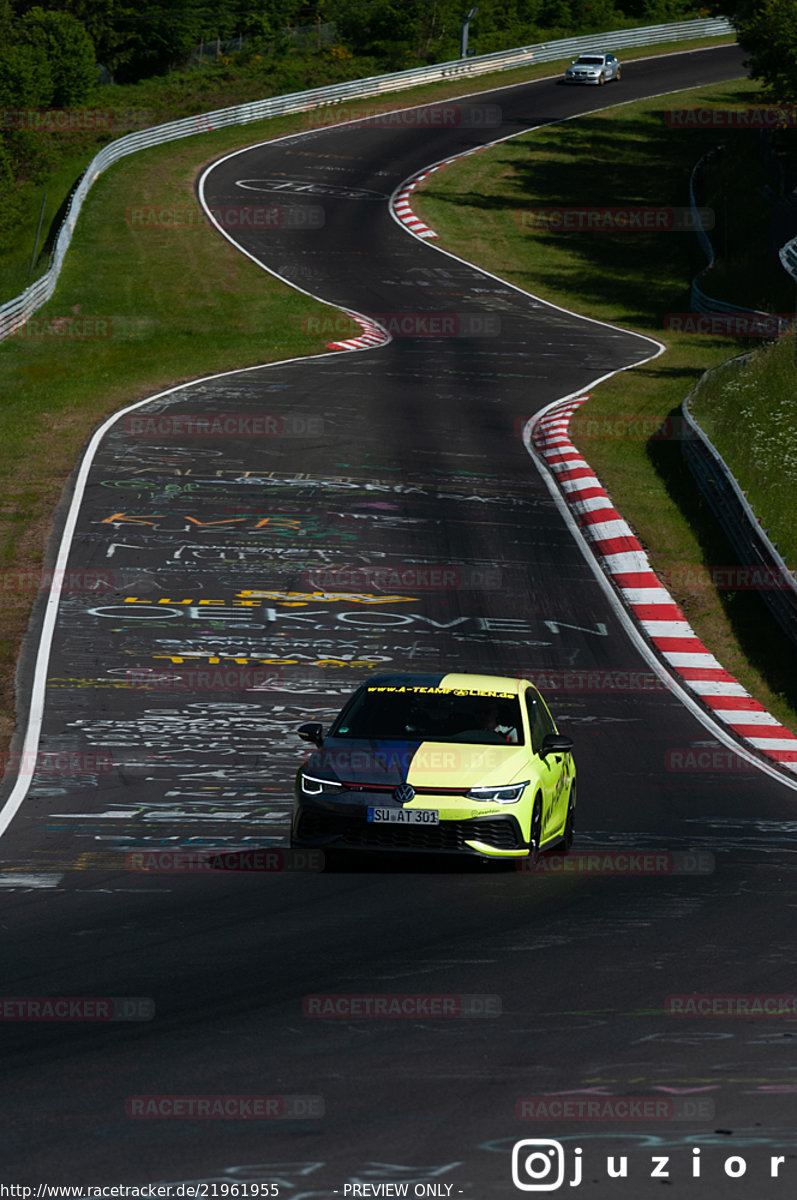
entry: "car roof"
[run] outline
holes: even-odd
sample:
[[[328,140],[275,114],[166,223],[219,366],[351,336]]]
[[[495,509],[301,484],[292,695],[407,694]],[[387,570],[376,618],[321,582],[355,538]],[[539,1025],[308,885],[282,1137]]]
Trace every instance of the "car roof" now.
[[[416,687],[454,691],[461,690],[473,693],[488,695],[498,692],[520,694],[528,682],[517,677],[487,674],[461,673],[435,674],[384,674],[372,676],[363,684],[363,688],[370,687]]]

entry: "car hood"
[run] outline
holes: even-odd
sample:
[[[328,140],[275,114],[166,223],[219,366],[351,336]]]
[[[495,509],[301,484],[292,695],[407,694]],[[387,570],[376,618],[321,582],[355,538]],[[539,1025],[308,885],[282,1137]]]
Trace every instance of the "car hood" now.
[[[361,786],[394,787],[405,780],[417,788],[465,791],[476,785],[486,786],[512,782],[522,772],[528,760],[526,747],[498,744],[476,744],[426,741],[389,741],[334,738],[327,741],[323,749],[312,755],[305,769],[311,774]]]

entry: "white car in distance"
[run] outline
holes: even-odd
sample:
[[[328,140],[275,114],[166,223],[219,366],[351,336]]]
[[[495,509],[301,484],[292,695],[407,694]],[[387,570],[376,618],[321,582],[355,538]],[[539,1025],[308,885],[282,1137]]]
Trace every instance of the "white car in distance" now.
[[[605,53],[587,53],[581,55],[567,68],[564,78],[566,83],[581,83],[602,85],[611,80],[619,81],[621,77],[621,69],[619,61],[613,54]]]

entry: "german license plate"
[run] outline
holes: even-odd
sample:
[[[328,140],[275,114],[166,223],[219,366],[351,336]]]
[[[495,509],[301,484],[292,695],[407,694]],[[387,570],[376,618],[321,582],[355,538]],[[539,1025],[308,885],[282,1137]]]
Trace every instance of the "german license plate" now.
[[[398,823],[420,825],[437,825],[439,821],[439,814],[437,810],[399,809],[376,807],[367,807],[367,821],[371,823]]]

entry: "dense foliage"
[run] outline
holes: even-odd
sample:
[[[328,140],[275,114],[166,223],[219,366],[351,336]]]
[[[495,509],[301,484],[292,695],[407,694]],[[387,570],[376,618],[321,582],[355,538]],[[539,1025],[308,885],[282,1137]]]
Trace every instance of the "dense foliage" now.
[[[12,53],[31,42],[46,50],[51,63],[57,45],[60,57],[83,59],[85,50],[68,30],[77,25],[92,41],[98,60],[118,82],[136,80],[183,66],[196,46],[239,38],[284,49],[291,44],[284,31],[334,22],[340,42],[353,55],[365,54],[390,59],[400,55],[418,61],[432,61],[458,55],[460,25],[471,0],[194,0],[143,0],[138,5],[125,0],[37,0],[0,0],[0,28]],[[546,33],[588,32],[640,20],[655,22],[697,15],[697,5],[689,0],[480,0],[470,37],[477,52],[527,43]]]
[[[92,131],[62,124],[56,137],[44,128],[47,117],[67,109],[143,110],[141,124],[151,124],[241,101],[459,57],[460,24],[475,0],[73,0],[0,0],[0,260],[23,220],[38,210],[43,183],[66,159],[88,160],[101,142],[126,130],[124,126]],[[470,26],[470,51],[477,54],[577,34],[697,16],[696,0],[476,0],[478,11]]]
[[[752,78],[760,80],[764,84],[768,98],[780,103],[797,104],[797,3],[793,0],[713,0],[712,12],[728,16],[736,27],[739,42],[748,53],[747,63]]]

